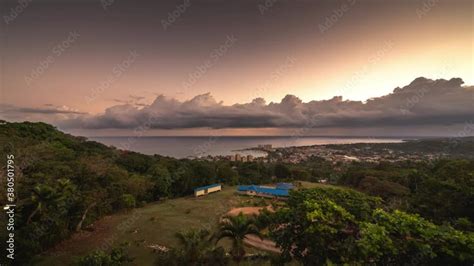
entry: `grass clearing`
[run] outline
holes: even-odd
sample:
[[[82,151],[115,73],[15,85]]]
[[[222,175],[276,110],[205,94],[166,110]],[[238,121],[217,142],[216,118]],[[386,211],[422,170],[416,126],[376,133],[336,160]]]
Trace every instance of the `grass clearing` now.
[[[221,216],[228,212],[231,208],[242,205],[252,204],[253,200],[257,202],[258,198],[241,197],[235,194],[235,187],[225,187],[222,191],[197,198],[191,196],[154,203],[129,211],[105,217],[95,223],[93,232],[76,235],[61,243],[55,248],[44,254],[38,263],[42,265],[68,265],[76,259],[94,250],[109,246],[115,246],[127,241],[130,245],[128,249],[130,255],[135,258],[132,265],[152,265],[156,256],[148,246],[156,244],[169,247],[177,244],[175,233],[192,228],[205,228],[212,231],[216,229]],[[222,245],[229,247],[229,242],[223,240]],[[255,249],[249,248],[249,252],[256,253]]]
[[[306,188],[308,189],[321,187],[322,188],[342,188],[342,187],[329,184],[322,183],[318,183],[306,181],[296,181],[301,184],[301,188]]]
[[[213,232],[217,227],[220,218],[233,208],[240,207],[248,207],[267,206],[274,200],[235,194],[237,187],[224,187],[222,191],[196,198],[191,196],[173,199],[149,204],[143,207],[105,217],[93,224],[94,231],[77,234],[45,253],[35,264],[42,265],[69,265],[79,257],[98,249],[102,249],[118,245],[125,242],[129,242],[128,253],[135,258],[132,265],[153,265],[156,255],[148,245],[159,245],[170,247],[177,245],[176,233],[184,230],[205,228]],[[301,188],[330,187],[338,187],[330,185],[301,181]],[[230,248],[230,242],[224,239],[218,243],[226,248]],[[264,252],[248,246],[248,253]]]

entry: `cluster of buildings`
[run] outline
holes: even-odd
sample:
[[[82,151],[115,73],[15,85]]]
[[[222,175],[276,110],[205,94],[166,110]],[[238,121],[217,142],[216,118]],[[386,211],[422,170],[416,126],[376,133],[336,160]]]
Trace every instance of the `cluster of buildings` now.
[[[268,151],[272,150],[272,144],[260,144],[256,147],[259,149],[260,149]]]
[[[233,155],[229,155],[225,157],[230,161],[233,161],[248,162],[254,161],[254,156],[250,155],[244,155],[237,154]]]
[[[257,156],[249,155],[233,154],[235,155],[230,155],[224,156],[220,155],[216,156],[209,155],[204,157],[199,157],[200,160],[215,161],[219,161],[223,160],[235,162],[264,162],[268,163],[272,162],[276,162],[276,159],[272,158],[268,158],[267,156]]]
[[[288,197],[290,190],[294,189],[294,185],[290,183],[278,183],[274,186],[250,185],[240,185],[237,189],[237,193],[246,195],[269,198],[276,198],[283,199]],[[208,195],[208,194],[220,191],[222,190],[222,185],[218,184],[209,185],[200,187],[194,189],[194,196],[196,197]]]
[[[387,148],[373,148],[370,144],[364,147],[360,147],[348,145],[343,145],[336,147],[332,147],[332,145],[317,145],[313,146],[292,147],[282,148],[278,148],[273,152],[273,156],[276,160],[288,163],[299,163],[307,160],[313,157],[318,157],[323,158],[336,164],[341,162],[346,163],[359,161],[368,162],[378,162],[382,160],[385,161],[393,162],[409,160],[417,161],[424,160],[431,160],[437,158],[437,154],[414,152],[406,152],[399,150],[395,150]]]

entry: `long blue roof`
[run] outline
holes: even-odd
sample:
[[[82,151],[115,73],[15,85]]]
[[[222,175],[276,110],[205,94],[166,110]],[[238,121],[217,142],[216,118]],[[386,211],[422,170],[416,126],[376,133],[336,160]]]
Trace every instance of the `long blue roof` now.
[[[194,189],[194,192],[201,190],[207,189],[219,186],[222,186],[219,184],[213,184],[209,185],[200,187]]]
[[[252,185],[242,185],[238,187],[238,191],[255,191],[256,193],[260,193],[272,195],[277,196],[289,196],[289,193],[287,189],[270,188]]]
[[[290,183],[277,183],[276,186],[277,189],[293,189],[294,187],[294,185]]]

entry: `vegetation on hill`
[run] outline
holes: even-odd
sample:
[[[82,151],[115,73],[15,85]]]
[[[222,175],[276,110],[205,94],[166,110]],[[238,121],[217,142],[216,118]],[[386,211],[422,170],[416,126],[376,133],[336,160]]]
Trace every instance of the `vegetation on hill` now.
[[[315,188],[292,193],[287,208],[282,209],[275,214],[270,226],[272,235],[276,241],[283,249],[282,257],[286,262],[295,259],[306,265],[342,264],[361,265],[373,264],[381,265],[459,265],[472,263],[474,259],[474,234],[457,230],[448,225],[437,225],[415,214],[410,214],[381,205],[381,200],[355,191],[329,188]]]
[[[99,218],[124,210],[140,207],[149,202],[190,195],[195,187],[218,182],[224,184],[264,184],[273,182],[298,180],[316,182],[326,178],[330,183],[353,188],[357,191],[330,186],[326,188],[317,187],[292,193],[288,202],[275,214],[265,213],[255,221],[259,228],[269,226],[270,232],[264,234],[273,237],[284,252],[277,261],[295,259],[307,264],[346,263],[375,264],[401,264],[414,262],[424,264],[472,264],[474,251],[473,233],[474,229],[474,161],[468,157],[418,162],[334,163],[320,158],[314,158],[298,164],[250,162],[207,161],[169,158],[157,155],[151,156],[117,149],[66,134],[45,123],[25,123],[4,123],[0,124],[1,157],[13,154],[16,172],[16,243],[17,263],[26,264],[36,255],[54,246],[77,231],[87,230]],[[82,259],[81,263],[96,265],[97,261],[112,264],[129,260],[122,249],[113,249],[111,253],[92,253]],[[220,249],[211,249],[212,245],[203,247],[203,261],[218,261],[224,265],[229,261]],[[193,249],[186,251],[175,249],[175,253],[187,261]],[[6,193],[0,193],[0,202],[6,203]],[[235,258],[241,258],[241,249],[236,247]],[[242,239],[236,238],[239,245]]]
[[[378,196],[384,199],[388,205],[408,212],[415,213],[438,223],[450,222],[456,226],[460,221],[465,227],[467,220],[472,225],[474,218],[474,174],[474,160],[456,159],[458,160],[439,160],[430,162],[391,164],[382,163],[374,164],[362,164],[354,163],[346,170],[338,181],[339,184],[353,187],[370,195]]]
[[[271,181],[272,168],[262,163],[241,164],[234,167],[228,163],[191,160],[179,160],[158,155],[150,156],[132,152],[119,150],[102,144],[64,133],[45,123],[25,123],[5,123],[0,126],[0,139],[2,143],[1,155],[3,159],[9,154],[13,154],[15,158],[16,174],[16,188],[17,212],[16,223],[17,241],[16,252],[23,255],[17,258],[18,262],[27,261],[37,254],[53,246],[74,232],[82,230],[101,217],[124,209],[138,207],[146,203],[166,198],[190,195],[195,187],[218,182],[226,184],[247,183],[261,183]],[[6,203],[5,193],[0,193],[0,201]]]

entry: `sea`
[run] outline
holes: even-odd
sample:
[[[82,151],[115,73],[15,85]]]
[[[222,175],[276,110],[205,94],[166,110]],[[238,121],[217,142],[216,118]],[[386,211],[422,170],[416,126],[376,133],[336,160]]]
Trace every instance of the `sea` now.
[[[381,137],[304,137],[282,136],[187,136],[171,137],[167,136],[119,137],[90,137],[89,139],[111,146],[121,149],[134,151],[145,154],[152,155],[156,154],[178,158],[189,158],[204,157],[209,155],[214,156],[223,156],[236,154],[247,155],[249,154],[255,157],[265,156],[266,152],[250,149],[263,145],[272,145],[273,148],[297,146],[303,146],[333,144],[370,143],[394,143],[403,142],[403,138]]]

